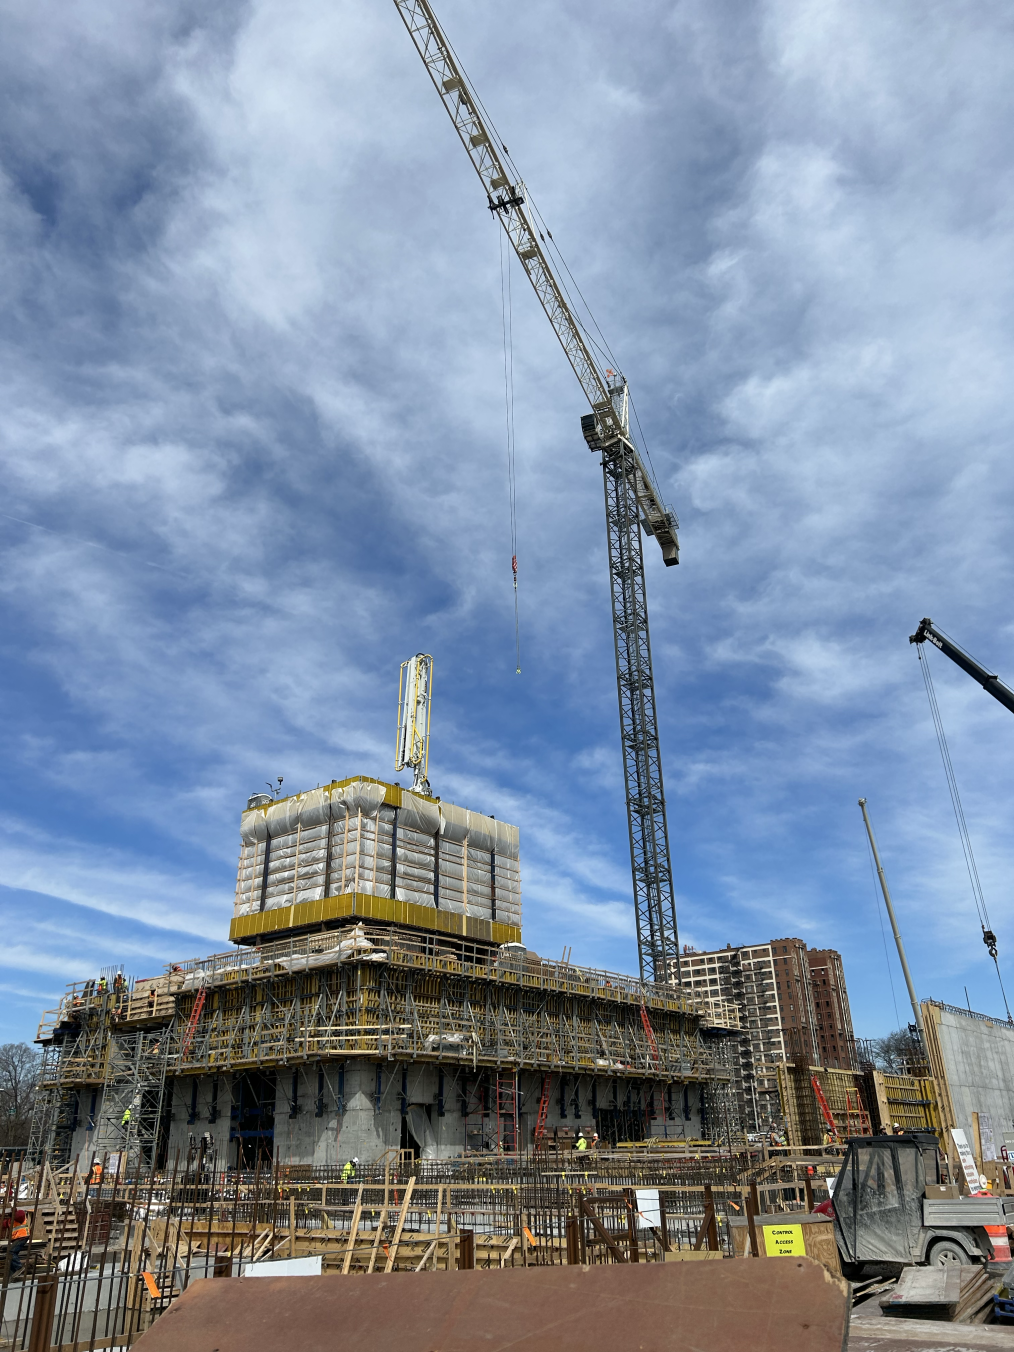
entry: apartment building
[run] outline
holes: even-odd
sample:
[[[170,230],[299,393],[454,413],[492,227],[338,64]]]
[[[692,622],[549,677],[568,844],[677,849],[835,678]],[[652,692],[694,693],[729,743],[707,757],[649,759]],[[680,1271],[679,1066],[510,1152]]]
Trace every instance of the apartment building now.
[[[739,1009],[740,1023],[738,1066],[735,1062],[733,1086],[743,1124],[750,1130],[764,1130],[781,1116],[776,1067],[778,1062],[803,1060],[807,1063],[854,1069],[855,1061],[853,1033],[841,957],[834,949],[809,950],[802,939],[787,937],[764,943],[700,952],[685,945],[681,961],[682,981],[698,995],[729,1002]]]

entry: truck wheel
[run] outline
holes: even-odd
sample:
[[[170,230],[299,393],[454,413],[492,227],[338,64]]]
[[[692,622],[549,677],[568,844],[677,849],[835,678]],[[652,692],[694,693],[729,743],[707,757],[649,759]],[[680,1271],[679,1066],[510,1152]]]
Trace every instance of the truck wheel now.
[[[931,1247],[928,1257],[928,1266],[970,1265],[971,1260],[965,1250],[957,1241],[946,1239],[937,1242]]]

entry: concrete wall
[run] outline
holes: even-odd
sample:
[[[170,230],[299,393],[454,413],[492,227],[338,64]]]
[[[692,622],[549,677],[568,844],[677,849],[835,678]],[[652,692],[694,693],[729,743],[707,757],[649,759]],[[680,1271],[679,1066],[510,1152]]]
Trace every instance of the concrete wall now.
[[[425,1158],[446,1158],[467,1149],[497,1149],[496,1074],[490,1071],[486,1099],[490,1112],[482,1113],[481,1077],[470,1068],[408,1062],[351,1060],[278,1069],[275,1074],[274,1155],[282,1164],[339,1165],[353,1157],[368,1163],[392,1148],[417,1147]],[[234,1167],[238,1148],[233,1136],[240,1095],[240,1076],[185,1076],[166,1084],[170,1112],[168,1161],[209,1133],[219,1158]],[[553,1074],[546,1126],[548,1133],[560,1128],[590,1135],[597,1125],[593,1109],[637,1112],[643,1107],[645,1090],[635,1081],[568,1075]],[[697,1083],[654,1092],[655,1116],[646,1122],[649,1135],[676,1139],[701,1137],[702,1086]],[[532,1142],[542,1090],[542,1073],[522,1071],[519,1076],[520,1147],[529,1148]],[[96,1132],[87,1130],[91,1091],[84,1091],[70,1153],[90,1160]],[[96,1095],[96,1122],[102,1116],[102,1091]]]
[[[215,1148],[220,1157],[227,1157],[230,1131],[232,1098],[232,1077],[224,1074],[217,1077],[185,1077],[173,1082],[167,1082],[166,1091],[171,1103],[171,1120],[169,1126],[168,1158],[171,1164],[178,1148],[184,1158],[192,1136],[196,1142],[205,1134],[210,1134]],[[196,1113],[194,1092],[196,1086]]]
[[[1014,1027],[970,1017],[950,1008],[935,1008],[935,1024],[957,1126],[963,1128],[970,1146],[973,1142],[972,1111],[990,1114],[997,1154],[1003,1142],[1003,1132],[1014,1130]]]
[[[425,1158],[445,1158],[469,1148],[496,1149],[495,1073],[491,1072],[487,1097],[491,1111],[483,1115],[477,1075],[469,1068],[407,1062],[350,1060],[344,1063],[315,1064],[277,1071],[274,1125],[274,1153],[280,1163],[338,1165],[353,1157],[368,1163],[392,1148],[418,1147]],[[546,1129],[594,1130],[593,1101],[601,1109],[612,1109],[614,1094],[621,1109],[630,1089],[633,1109],[639,1101],[636,1082],[597,1079],[586,1076],[567,1076],[561,1103],[560,1076],[554,1074]],[[193,1080],[180,1080],[173,1088],[173,1119],[170,1131],[170,1155],[206,1131],[213,1131],[220,1154],[234,1164],[237,1144],[229,1141],[230,1103],[239,1094],[223,1076],[219,1088],[219,1120],[209,1125],[210,1080],[198,1080],[198,1120],[190,1125]],[[650,1134],[672,1138],[701,1136],[701,1085],[674,1086],[671,1097],[655,1089],[656,1117],[648,1123]],[[520,1141],[524,1149],[531,1145],[541,1094],[542,1074],[524,1071],[519,1075]]]

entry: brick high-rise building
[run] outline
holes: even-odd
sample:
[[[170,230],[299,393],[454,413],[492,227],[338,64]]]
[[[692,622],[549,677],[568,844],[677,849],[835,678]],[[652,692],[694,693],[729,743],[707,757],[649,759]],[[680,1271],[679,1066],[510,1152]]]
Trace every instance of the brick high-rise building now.
[[[806,955],[810,970],[811,993],[816,1015],[816,1034],[820,1055],[819,1064],[830,1067],[856,1069],[855,1047],[852,1023],[841,958],[837,950],[809,950]]]
[[[681,958],[682,980],[697,994],[725,1000],[737,1006],[740,1016],[739,1056],[733,1085],[744,1124],[751,1130],[763,1130],[781,1115],[776,1068],[777,1062],[805,1060],[806,1064],[855,1069],[854,1037],[840,954],[831,949],[809,950],[801,939],[788,937],[757,944],[698,953],[686,946]]]

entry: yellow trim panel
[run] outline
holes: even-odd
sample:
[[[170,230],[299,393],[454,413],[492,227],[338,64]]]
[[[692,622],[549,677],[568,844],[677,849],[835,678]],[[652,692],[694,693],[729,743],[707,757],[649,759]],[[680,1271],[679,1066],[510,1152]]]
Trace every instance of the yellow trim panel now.
[[[348,918],[358,918],[397,924],[496,944],[521,942],[521,928],[510,925],[394,899],[356,893],[330,897],[234,918],[230,926],[229,938],[234,943],[249,943],[260,937],[292,929],[301,929]]]

